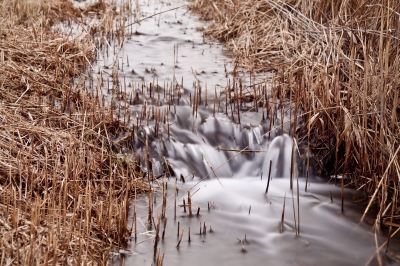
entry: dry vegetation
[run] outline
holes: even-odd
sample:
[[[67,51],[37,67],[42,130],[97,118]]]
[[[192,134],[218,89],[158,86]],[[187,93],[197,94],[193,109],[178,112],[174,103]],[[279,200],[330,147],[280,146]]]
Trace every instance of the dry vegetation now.
[[[108,54],[110,43],[123,44],[125,35],[121,10],[102,1],[84,8],[76,8],[69,1],[23,0],[0,0],[0,265],[56,264],[107,264],[110,252],[125,246],[130,236],[127,218],[130,195],[150,188],[143,183],[143,174],[133,159],[117,152],[134,138],[133,132],[115,118],[112,103],[107,103],[99,92],[104,80],[94,81],[92,73],[85,73],[100,51]],[[344,175],[343,181],[365,191],[369,202],[366,213],[373,204],[379,207],[377,222],[398,228],[399,221],[400,132],[399,69],[400,5],[393,1],[333,1],[215,0],[194,0],[191,8],[213,23],[205,32],[225,42],[235,53],[237,66],[246,68],[253,72],[270,71],[274,73],[271,81],[275,97],[290,98],[296,111],[301,108],[304,125],[296,134],[299,140],[305,142],[314,155],[315,165],[326,175]],[[111,72],[113,92],[118,84],[118,63],[114,63]],[[267,91],[257,87],[253,98],[260,96]],[[156,126],[161,120],[160,109],[156,118]]]
[[[95,265],[106,264],[110,253],[114,247],[123,248],[130,236],[127,218],[130,197],[133,193],[148,190],[134,161],[117,155],[119,147],[113,143],[113,136],[124,130],[124,126],[114,119],[112,113],[102,99],[96,95],[95,90],[87,87],[84,72],[96,56],[96,46],[101,45],[98,37],[115,38],[113,23],[118,15],[113,7],[101,1],[86,8],[76,8],[68,1],[2,0],[0,4],[0,251],[0,265],[73,265],[88,264]],[[56,23],[62,23],[66,26],[77,25],[86,30],[73,36],[55,28]],[[97,19],[96,23],[89,24],[90,19]]]
[[[314,155],[316,166],[328,175],[344,175],[347,182],[369,195],[366,213],[373,204],[379,207],[377,222],[392,226],[398,227],[399,212],[400,142],[400,103],[399,99],[400,35],[400,4],[396,1],[347,1],[253,0],[249,1],[235,0],[221,1],[197,0],[192,2],[192,10],[202,15],[204,19],[212,21],[206,33],[224,42],[235,53],[237,66],[244,67],[254,72],[269,71],[275,73],[272,83],[281,96],[290,97],[303,111],[303,119],[306,123],[297,137],[301,140],[306,140]]]

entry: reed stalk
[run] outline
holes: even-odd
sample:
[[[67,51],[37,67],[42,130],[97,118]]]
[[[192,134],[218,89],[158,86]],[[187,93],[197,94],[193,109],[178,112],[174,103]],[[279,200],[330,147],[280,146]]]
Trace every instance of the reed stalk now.
[[[0,48],[0,118],[1,122],[0,133],[0,214],[2,238],[1,264],[19,265],[96,264],[107,264],[111,248],[123,248],[127,245],[131,231],[128,227],[127,216],[130,196],[148,191],[149,187],[143,180],[143,173],[136,168],[136,161],[132,158],[126,158],[114,151],[126,146],[127,142],[113,143],[118,131],[129,129],[112,115],[113,110],[102,101],[95,85],[91,64],[96,58],[100,46],[98,37],[108,35],[114,30],[118,16],[113,10],[112,4],[101,1],[77,9],[70,1],[24,1],[3,1],[0,7],[1,41]],[[88,28],[89,22],[97,19],[98,24],[90,26],[90,31],[73,36],[59,28],[62,23],[69,25],[74,24],[81,28]]]
[[[279,108],[277,98],[281,101],[286,97],[293,96],[290,100],[300,112],[298,128],[294,127],[293,132],[298,139],[307,141],[305,150],[312,155],[312,162],[307,162],[307,170],[312,164],[318,174],[329,176],[342,176],[341,186],[351,186],[363,190],[370,200],[365,212],[369,211],[371,204],[379,206],[378,220],[390,204],[394,204],[394,198],[386,198],[388,194],[394,195],[395,188],[399,189],[396,174],[385,174],[389,167],[391,173],[400,172],[398,164],[394,165],[390,161],[400,161],[400,155],[395,152],[400,143],[400,116],[399,99],[400,25],[398,21],[400,7],[396,1],[341,1],[337,2],[315,1],[233,0],[228,2],[221,0],[213,1],[212,6],[208,1],[196,0],[191,4],[192,11],[213,22],[204,32],[226,43],[227,47],[235,53],[235,69],[242,67],[252,72],[268,72],[272,74],[268,83],[273,86],[270,95],[272,105],[266,108],[270,118],[270,127],[274,125]],[[239,94],[237,86],[233,84],[234,96],[227,95],[233,116],[232,104],[236,106],[239,121]],[[254,95],[263,96],[254,91]]]

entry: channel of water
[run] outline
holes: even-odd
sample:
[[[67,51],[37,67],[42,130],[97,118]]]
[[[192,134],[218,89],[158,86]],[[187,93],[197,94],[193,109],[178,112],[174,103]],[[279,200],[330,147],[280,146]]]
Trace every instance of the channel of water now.
[[[132,34],[119,51],[115,54],[118,59],[118,82],[110,91],[111,71],[115,66],[113,56],[103,53],[94,68],[99,70],[104,85],[102,93],[121,119],[127,119],[136,131],[132,140],[132,147],[140,160],[145,161],[149,158],[150,163],[143,163],[143,168],[151,176],[155,193],[149,197],[143,196],[133,200],[129,221],[133,221],[134,208],[136,208],[136,238],[133,230],[128,249],[116,251],[112,260],[113,265],[157,265],[154,257],[155,225],[162,211],[162,189],[164,179],[167,184],[166,218],[161,220],[160,238],[167,219],[164,239],[160,240],[155,252],[163,257],[163,265],[255,265],[267,263],[271,265],[399,265],[398,249],[400,242],[394,238],[387,253],[381,246],[387,239],[386,232],[373,230],[374,217],[370,215],[360,224],[363,206],[354,202],[364,197],[355,190],[345,189],[345,212],[341,212],[339,188],[310,174],[307,191],[303,163],[298,159],[299,171],[295,171],[294,190],[290,189],[290,173],[293,150],[298,153],[290,134],[291,129],[289,108],[277,108],[282,105],[277,98],[267,98],[275,107],[275,114],[266,114],[261,106],[257,111],[251,101],[241,103],[241,119],[227,100],[227,84],[241,81],[243,86],[262,83],[269,73],[254,75],[242,72],[232,76],[232,55],[219,43],[203,36],[201,29],[207,25],[185,8],[177,8],[187,3],[180,0],[159,1],[155,0],[139,1],[136,5],[136,14],[141,17],[156,15],[131,26]],[[183,209],[183,198],[188,204],[188,190],[191,194],[193,216]],[[151,213],[155,224],[148,226],[148,204],[155,206]],[[118,93],[131,99],[129,103],[120,101]],[[269,174],[271,178],[267,194],[266,190]],[[127,137],[123,135],[116,138],[116,142]],[[178,248],[178,242],[183,231],[183,236]],[[171,167],[164,166],[167,160]]]

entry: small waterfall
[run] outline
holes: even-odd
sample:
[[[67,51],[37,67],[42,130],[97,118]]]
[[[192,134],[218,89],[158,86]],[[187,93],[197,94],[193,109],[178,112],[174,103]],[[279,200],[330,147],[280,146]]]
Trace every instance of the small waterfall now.
[[[225,155],[224,153],[218,152],[215,148],[208,146],[204,145],[200,148],[203,155],[203,164],[205,164],[206,170],[206,175],[202,175],[205,176],[209,173],[212,173],[209,178],[218,177],[231,177],[232,175],[232,170],[227,161],[228,159]]]
[[[181,173],[184,176],[191,175],[201,178],[206,177],[210,179],[217,177],[238,177],[268,175],[269,171],[269,162],[272,161],[271,177],[289,177],[292,152],[293,139],[288,135],[284,134],[273,138],[272,141],[268,141],[268,136],[262,126],[253,126],[249,124],[243,125],[234,124],[225,116],[221,115],[217,118],[212,116],[206,117],[204,113],[199,115],[197,119],[186,112],[179,110],[175,116],[176,122],[171,129],[172,135],[168,138],[151,145],[155,147],[159,158],[165,157],[170,163],[174,170],[176,176],[180,176]],[[195,121],[196,129],[190,126]],[[146,132],[153,132],[147,129]]]
[[[291,163],[292,149],[293,141],[291,137],[285,134],[284,135],[276,137],[272,140],[267,149],[266,155],[263,163],[262,170],[264,174],[268,175],[270,168],[270,163],[272,160],[271,169],[271,177],[290,177],[290,167]]]

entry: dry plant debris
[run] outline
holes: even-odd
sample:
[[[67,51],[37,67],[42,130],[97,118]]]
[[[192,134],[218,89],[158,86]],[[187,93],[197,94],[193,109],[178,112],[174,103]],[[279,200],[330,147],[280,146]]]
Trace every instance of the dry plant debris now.
[[[398,193],[400,177],[400,103],[399,99],[400,81],[399,76],[400,56],[400,6],[397,1],[354,1],[246,0],[196,0],[191,3],[192,10],[211,22],[205,33],[225,42],[227,46],[234,52],[236,65],[254,72],[269,71],[274,73],[271,84],[281,97],[288,97],[300,107],[305,124],[298,136],[302,140],[306,140],[313,155],[316,166],[325,175],[343,175],[342,183],[351,184],[358,189],[363,190],[368,197],[368,205],[365,212],[374,204],[379,208],[377,222],[393,226],[393,220],[398,219],[400,210]]]
[[[113,135],[125,128],[110,113],[110,108],[87,87],[84,72],[96,57],[96,45],[101,45],[95,35],[108,36],[114,31],[112,22],[118,15],[112,5],[101,2],[86,9],[74,7],[69,1],[53,1],[5,0],[0,2],[0,251],[0,265],[105,265],[113,248],[123,248],[130,237],[127,215],[131,193],[147,191],[149,187],[143,181],[143,175],[138,169],[135,161],[118,155],[112,141]],[[91,30],[74,36],[56,29],[57,22],[67,25],[78,23]],[[93,14],[99,17],[99,23],[86,25],[88,18],[87,14]]]

